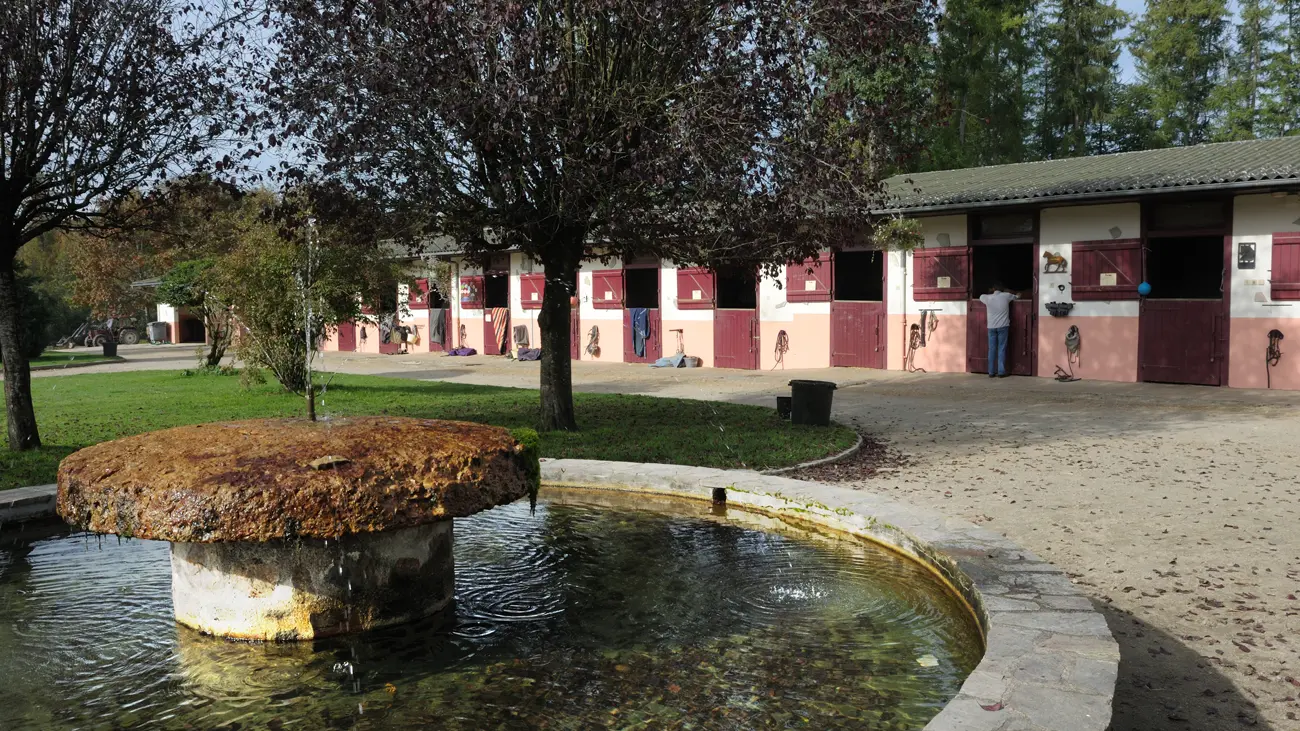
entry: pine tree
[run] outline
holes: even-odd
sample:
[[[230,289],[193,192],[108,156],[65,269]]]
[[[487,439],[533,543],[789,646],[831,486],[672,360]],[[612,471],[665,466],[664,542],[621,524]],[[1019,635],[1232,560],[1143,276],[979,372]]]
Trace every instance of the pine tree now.
[[[1048,5],[1047,18],[1037,38],[1039,53],[1042,59],[1041,90],[1037,139],[1039,155],[1044,158],[1072,157],[1096,153],[1101,146],[1100,136],[1105,119],[1112,109],[1118,76],[1118,62],[1121,44],[1117,34],[1128,22],[1129,16],[1108,0],[1055,0]]]
[[[1261,119],[1263,129],[1270,135],[1289,135],[1300,134],[1300,0],[1281,0],[1277,5],[1278,25],[1275,32],[1275,51],[1267,56],[1263,70],[1264,82],[1267,92],[1264,97]]]
[[[1239,22],[1236,29],[1236,41],[1227,65],[1227,78],[1216,90],[1211,101],[1219,117],[1215,136],[1219,141],[1250,139],[1267,134],[1262,118],[1262,110],[1268,94],[1265,64],[1272,54],[1275,42],[1274,7],[1270,0],[1241,0]]]
[[[1160,141],[1180,145],[1205,142],[1209,138],[1213,114],[1212,95],[1223,77],[1227,46],[1228,9],[1226,0],[1148,0],[1146,14],[1134,25],[1130,46],[1136,62],[1139,82],[1152,101],[1151,113],[1156,120]]]
[[[1021,161],[1027,157],[1027,144],[1033,128],[1029,113],[1032,100],[1030,81],[1036,63],[1033,44],[1034,3],[1029,0],[949,0],[937,26],[936,77],[936,98],[944,116],[930,143],[931,158],[928,165],[937,170]]]

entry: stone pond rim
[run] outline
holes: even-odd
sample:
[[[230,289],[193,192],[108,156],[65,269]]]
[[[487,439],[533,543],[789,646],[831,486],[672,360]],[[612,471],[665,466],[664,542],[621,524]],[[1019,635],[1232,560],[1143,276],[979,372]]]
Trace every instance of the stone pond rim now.
[[[94,532],[175,542],[261,542],[289,538],[337,539],[349,535],[386,531],[471,515],[535,493],[540,476],[535,436],[475,423],[396,417],[347,417],[315,422],[296,419],[267,419],[184,426],[101,443],[76,452],[62,461],[58,473],[57,513],[67,522]]]

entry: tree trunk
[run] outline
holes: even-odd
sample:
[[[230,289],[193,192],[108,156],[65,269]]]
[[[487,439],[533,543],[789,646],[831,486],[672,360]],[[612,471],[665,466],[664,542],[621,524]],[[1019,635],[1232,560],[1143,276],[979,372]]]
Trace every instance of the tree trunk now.
[[[577,431],[577,425],[574,411],[570,349],[571,345],[570,325],[571,309],[570,297],[577,294],[577,262],[562,262],[549,260],[544,262],[546,284],[539,319],[541,347],[540,389],[541,399],[541,418],[540,427],[542,431]]]
[[[12,260],[0,266],[0,354],[3,358],[4,396],[6,411],[8,445],[11,450],[20,451],[36,449],[41,446],[32,400],[29,364],[21,343],[22,317],[17,279]]]

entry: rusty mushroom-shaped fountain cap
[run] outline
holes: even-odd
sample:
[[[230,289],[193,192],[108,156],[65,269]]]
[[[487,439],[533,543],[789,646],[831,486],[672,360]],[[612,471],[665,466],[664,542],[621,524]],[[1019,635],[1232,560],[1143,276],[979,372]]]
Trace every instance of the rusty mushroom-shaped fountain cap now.
[[[471,423],[391,417],[357,417],[315,422],[287,419],[201,424],[148,433],[94,445],[68,456],[59,467],[57,509],[65,521],[95,532],[175,542],[264,541],[297,537],[332,539],[352,534],[382,531],[466,516],[537,493],[539,470],[535,434],[514,436],[505,429]]]

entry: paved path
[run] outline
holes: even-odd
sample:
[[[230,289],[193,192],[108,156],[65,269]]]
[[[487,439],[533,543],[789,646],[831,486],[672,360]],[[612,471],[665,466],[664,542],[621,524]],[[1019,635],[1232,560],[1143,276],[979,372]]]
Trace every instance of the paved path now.
[[[1123,654],[1113,717],[1115,730],[1300,728],[1300,608],[1300,486],[1300,393],[1090,382],[1060,384],[1044,379],[989,380],[980,376],[911,374],[850,369],[754,373],[705,369],[665,370],[578,362],[573,370],[576,389],[770,404],[791,377],[836,380],[836,415],[912,455],[914,465],[890,476],[851,486],[937,509],[996,530],[1063,568],[1106,614]],[[537,364],[482,357],[330,355],[324,356],[324,368],[337,371],[506,386],[537,387]],[[187,367],[188,359],[141,361],[143,367]],[[118,364],[68,372],[79,373],[131,367]]]

